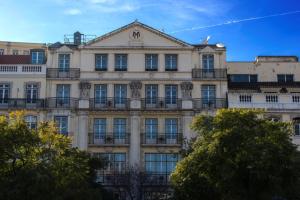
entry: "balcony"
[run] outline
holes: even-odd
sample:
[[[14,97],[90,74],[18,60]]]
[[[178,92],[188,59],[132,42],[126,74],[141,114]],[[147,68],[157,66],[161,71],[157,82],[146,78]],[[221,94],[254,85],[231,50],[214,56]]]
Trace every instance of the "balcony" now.
[[[203,99],[199,98],[201,99],[193,99],[193,106],[195,110],[210,109],[214,109],[227,108],[227,100],[224,98],[208,99]]]
[[[121,134],[117,133],[106,133],[106,135],[97,135],[96,137],[95,133],[89,133],[89,145],[94,146],[100,146],[123,145],[129,145],[130,134],[128,133]]]
[[[0,75],[5,75],[9,74],[18,75],[46,75],[46,65],[25,64],[0,64]]]
[[[74,98],[62,98],[56,97],[58,98],[47,98],[45,102],[45,107],[48,108],[53,108],[70,109],[77,109],[78,107],[78,99]]]
[[[142,133],[141,136],[141,144],[144,145],[158,145],[177,146],[181,146],[182,142],[182,133],[166,134],[153,134],[153,135]]]
[[[173,98],[174,99],[168,98],[144,98],[146,99],[142,99],[142,108],[145,110],[177,110],[182,108],[182,103],[181,99]]]
[[[192,71],[192,79],[195,80],[227,80],[227,70],[225,69],[208,69],[194,68]]]
[[[141,180],[143,186],[165,186],[170,184],[170,175],[168,174],[162,174],[146,173],[142,175]]]
[[[78,68],[62,69],[64,70],[57,68],[47,68],[47,73],[46,77],[49,79],[71,79],[71,80],[75,79],[75,80],[80,78],[80,69]]]
[[[44,107],[44,99],[0,99],[0,109],[43,109]]]
[[[93,110],[128,110],[130,106],[129,105],[129,99],[125,98],[92,98],[94,99],[90,99],[90,109]]]
[[[110,171],[101,170],[97,172],[97,175],[96,182],[99,183],[104,186],[124,186],[129,184],[129,178],[130,178],[129,174],[125,171],[120,172]]]

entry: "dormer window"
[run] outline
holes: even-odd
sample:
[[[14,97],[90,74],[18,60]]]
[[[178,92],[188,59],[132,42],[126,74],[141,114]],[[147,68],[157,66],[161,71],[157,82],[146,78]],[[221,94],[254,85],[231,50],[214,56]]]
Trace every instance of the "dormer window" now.
[[[31,51],[31,63],[34,64],[43,64],[44,62],[45,55],[44,51]]]
[[[204,70],[210,71],[214,69],[214,55],[212,54],[205,54],[207,55],[202,55],[202,66]]]

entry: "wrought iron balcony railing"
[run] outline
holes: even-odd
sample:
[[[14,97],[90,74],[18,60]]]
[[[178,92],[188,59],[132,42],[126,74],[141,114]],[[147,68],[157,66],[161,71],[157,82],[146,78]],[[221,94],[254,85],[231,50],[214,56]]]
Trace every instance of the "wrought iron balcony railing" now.
[[[192,71],[192,78],[195,80],[227,80],[227,70],[225,69],[210,69],[194,68]]]
[[[44,108],[44,99],[28,99],[10,98],[4,98],[0,99],[0,110],[1,108],[4,109],[40,109]]]
[[[160,134],[150,133],[142,133],[141,136],[141,143],[144,145],[181,145],[182,143],[182,134],[180,133],[169,134],[169,133]]]
[[[47,70],[46,77],[50,79],[79,79],[80,77],[80,69],[78,68],[61,69],[57,68],[47,68]]]
[[[130,140],[130,134],[128,133],[109,133],[103,134],[93,133],[89,133],[89,145],[100,145],[98,146],[105,145],[128,145]]]
[[[182,108],[182,100],[177,98],[144,98],[146,99],[142,99],[142,108],[146,110],[154,110],[158,109],[171,110],[177,110]]]
[[[202,98],[198,99],[193,99],[193,105],[194,109],[198,110],[205,109],[216,109],[229,107],[227,105],[227,100],[225,98],[221,98],[209,99]]]
[[[121,98],[116,97],[112,98],[96,98],[90,99],[90,109],[95,110],[105,110],[110,109],[125,110],[129,109],[129,99],[125,98]]]
[[[160,186],[169,185],[170,183],[170,175],[166,173],[164,174],[165,173],[158,174],[160,173],[144,173],[142,176],[141,181],[143,186]]]
[[[56,97],[52,98],[47,98],[45,102],[45,107],[48,108],[56,108],[73,109],[77,109],[78,107],[78,99],[76,98],[65,98]]]

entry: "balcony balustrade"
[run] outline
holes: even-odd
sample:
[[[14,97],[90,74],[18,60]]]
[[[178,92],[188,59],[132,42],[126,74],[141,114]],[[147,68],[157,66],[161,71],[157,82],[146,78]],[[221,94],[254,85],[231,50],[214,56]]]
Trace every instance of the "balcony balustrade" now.
[[[151,173],[143,173],[142,176],[141,181],[143,186],[160,186],[169,185],[170,183],[170,175],[168,174]]]
[[[45,102],[45,107],[48,108],[54,108],[71,109],[77,109],[78,107],[78,99],[76,98],[63,98],[56,97],[52,98],[47,98]]]
[[[182,101],[181,99],[173,98],[144,98],[146,99],[142,99],[142,108],[145,110],[177,110],[182,108]]]
[[[141,135],[141,143],[144,145],[181,145],[182,143],[182,135],[181,133],[167,134],[166,133],[162,134],[154,134],[147,133],[149,134],[143,133]]]
[[[192,69],[192,79],[195,80],[227,80],[227,70],[225,69],[209,69],[196,68]]]
[[[101,146],[102,145],[127,145],[129,144],[130,134],[128,133],[106,133],[105,135],[101,135],[94,133],[89,133],[89,145]]]
[[[195,110],[210,109],[215,109],[226,108],[227,106],[227,100],[224,98],[217,98],[209,99],[202,98],[198,99],[193,99],[193,106]]]
[[[7,98],[9,99],[3,98],[5,99],[0,99],[0,109],[43,109],[44,107],[44,99],[25,99],[11,98]]]
[[[47,68],[47,73],[46,77],[49,79],[79,79],[80,77],[80,69],[78,68],[61,69],[57,68]]]
[[[125,110],[129,109],[129,99],[125,98],[92,98],[94,99],[90,99],[90,109],[95,110],[111,110],[109,109],[116,110]]]
[[[27,75],[31,74],[38,75],[46,75],[46,65],[25,64],[24,64],[0,64],[0,75],[2,74],[6,74],[23,75]]]

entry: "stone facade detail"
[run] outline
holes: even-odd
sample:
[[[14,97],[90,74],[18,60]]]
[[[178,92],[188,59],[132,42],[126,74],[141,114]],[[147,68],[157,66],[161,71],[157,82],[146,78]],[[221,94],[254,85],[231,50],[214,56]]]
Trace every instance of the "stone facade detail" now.
[[[140,81],[133,81],[129,84],[131,91],[131,97],[134,98],[139,98],[141,97],[141,93],[140,91],[142,87],[142,82]]]
[[[90,97],[90,95],[91,83],[87,82],[81,82],[79,83],[80,95],[80,99],[89,99]]]
[[[180,85],[182,92],[182,98],[186,100],[187,99],[191,99],[192,97],[193,83],[191,82],[182,82]]]

